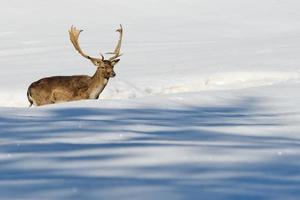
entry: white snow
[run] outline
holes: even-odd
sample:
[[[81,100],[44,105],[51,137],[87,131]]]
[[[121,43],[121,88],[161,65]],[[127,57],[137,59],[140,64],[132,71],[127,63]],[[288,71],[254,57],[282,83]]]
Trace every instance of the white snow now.
[[[171,1],[143,0],[111,1],[105,0],[59,0],[45,1],[31,0],[21,1],[13,0],[7,1],[1,0],[0,16],[0,113],[0,199],[28,200],[53,199],[220,199],[270,199],[275,200],[300,198],[300,93],[300,25],[300,2],[295,0],[226,0],[175,0]],[[72,24],[84,30],[80,38],[82,48],[92,56],[111,51],[117,41],[117,35],[114,31],[121,22],[124,28],[123,56],[115,69],[117,76],[110,81],[98,100],[88,100],[29,108],[26,93],[30,83],[43,77],[56,75],[93,74],[95,69],[90,62],[79,56],[70,43],[67,30]]]

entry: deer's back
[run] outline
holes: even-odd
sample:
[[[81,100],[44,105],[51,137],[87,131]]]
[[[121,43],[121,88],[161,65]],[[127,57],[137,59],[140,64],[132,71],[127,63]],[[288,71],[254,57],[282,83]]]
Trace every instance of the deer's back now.
[[[91,77],[83,75],[80,75],[76,76],[55,76],[43,78],[33,83],[29,86],[33,88],[38,87],[42,89],[42,88],[46,90],[49,89],[60,88],[64,88],[66,89],[71,88],[75,89],[88,86],[88,83]]]

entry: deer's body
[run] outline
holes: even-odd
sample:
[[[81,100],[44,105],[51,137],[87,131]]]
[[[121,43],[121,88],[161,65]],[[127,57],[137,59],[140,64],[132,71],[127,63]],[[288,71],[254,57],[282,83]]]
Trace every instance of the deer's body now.
[[[121,55],[119,54],[122,36],[122,28],[117,30],[120,34],[120,38],[116,48],[112,54],[116,55],[108,60],[104,60],[104,58],[102,55],[102,59],[94,58],[90,57],[83,53],[78,43],[78,38],[81,31],[77,30],[76,28],[72,27],[70,31],[70,38],[76,50],[83,56],[91,60],[93,64],[97,66],[97,70],[93,76],[82,75],[66,76],[56,76],[44,78],[32,83],[28,88],[27,95],[30,105],[35,105],[37,106],[62,102],[72,101],[86,99],[98,99],[100,94],[106,86],[108,82],[109,78],[113,77],[116,75],[113,69],[115,64],[119,63],[119,59],[115,59]]]
[[[72,101],[86,99],[98,99],[100,94],[108,83],[108,79],[102,77],[97,79],[94,74],[93,77],[82,75],[75,76],[56,76],[44,78],[37,81],[31,84],[27,92],[28,98],[31,104],[38,105],[43,105],[62,102]]]

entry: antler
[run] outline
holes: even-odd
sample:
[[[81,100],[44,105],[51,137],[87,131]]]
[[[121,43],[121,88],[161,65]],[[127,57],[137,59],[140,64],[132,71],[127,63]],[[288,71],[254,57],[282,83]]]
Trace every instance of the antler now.
[[[87,55],[81,50],[78,40],[80,33],[84,30],[79,30],[75,27],[72,25],[70,30],[69,31],[70,39],[72,43],[75,48],[79,53],[80,54],[84,57],[92,61],[92,62],[95,66],[97,62],[100,62],[104,60],[104,58],[102,54],[101,53],[102,59],[94,58]]]
[[[122,41],[123,31],[122,25],[120,23],[120,28],[115,31],[120,33],[120,34],[118,42],[116,47],[114,51],[115,52],[110,52],[106,54],[113,54],[115,55],[108,59],[111,61],[121,56],[123,54],[120,54],[120,50]]]

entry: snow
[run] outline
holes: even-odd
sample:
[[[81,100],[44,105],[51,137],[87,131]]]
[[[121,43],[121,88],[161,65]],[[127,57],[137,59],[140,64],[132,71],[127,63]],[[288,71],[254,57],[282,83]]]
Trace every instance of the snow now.
[[[139,0],[116,1],[100,0],[7,1],[1,0],[0,65],[2,70],[0,82],[0,199],[171,199],[299,199],[300,195],[300,134],[300,109],[299,105],[300,71],[299,45],[300,40],[299,11],[300,2],[293,0],[243,0],[207,0],[173,1]],[[84,30],[80,39],[83,49],[93,56],[110,51],[117,40],[117,34],[113,32],[121,22],[124,28],[123,55],[115,70],[118,76],[110,80],[99,100],[89,100],[38,107],[29,108],[26,93],[28,85],[39,78],[56,75],[93,74],[95,69],[90,63],[75,52],[68,38],[68,29],[72,24]]]

